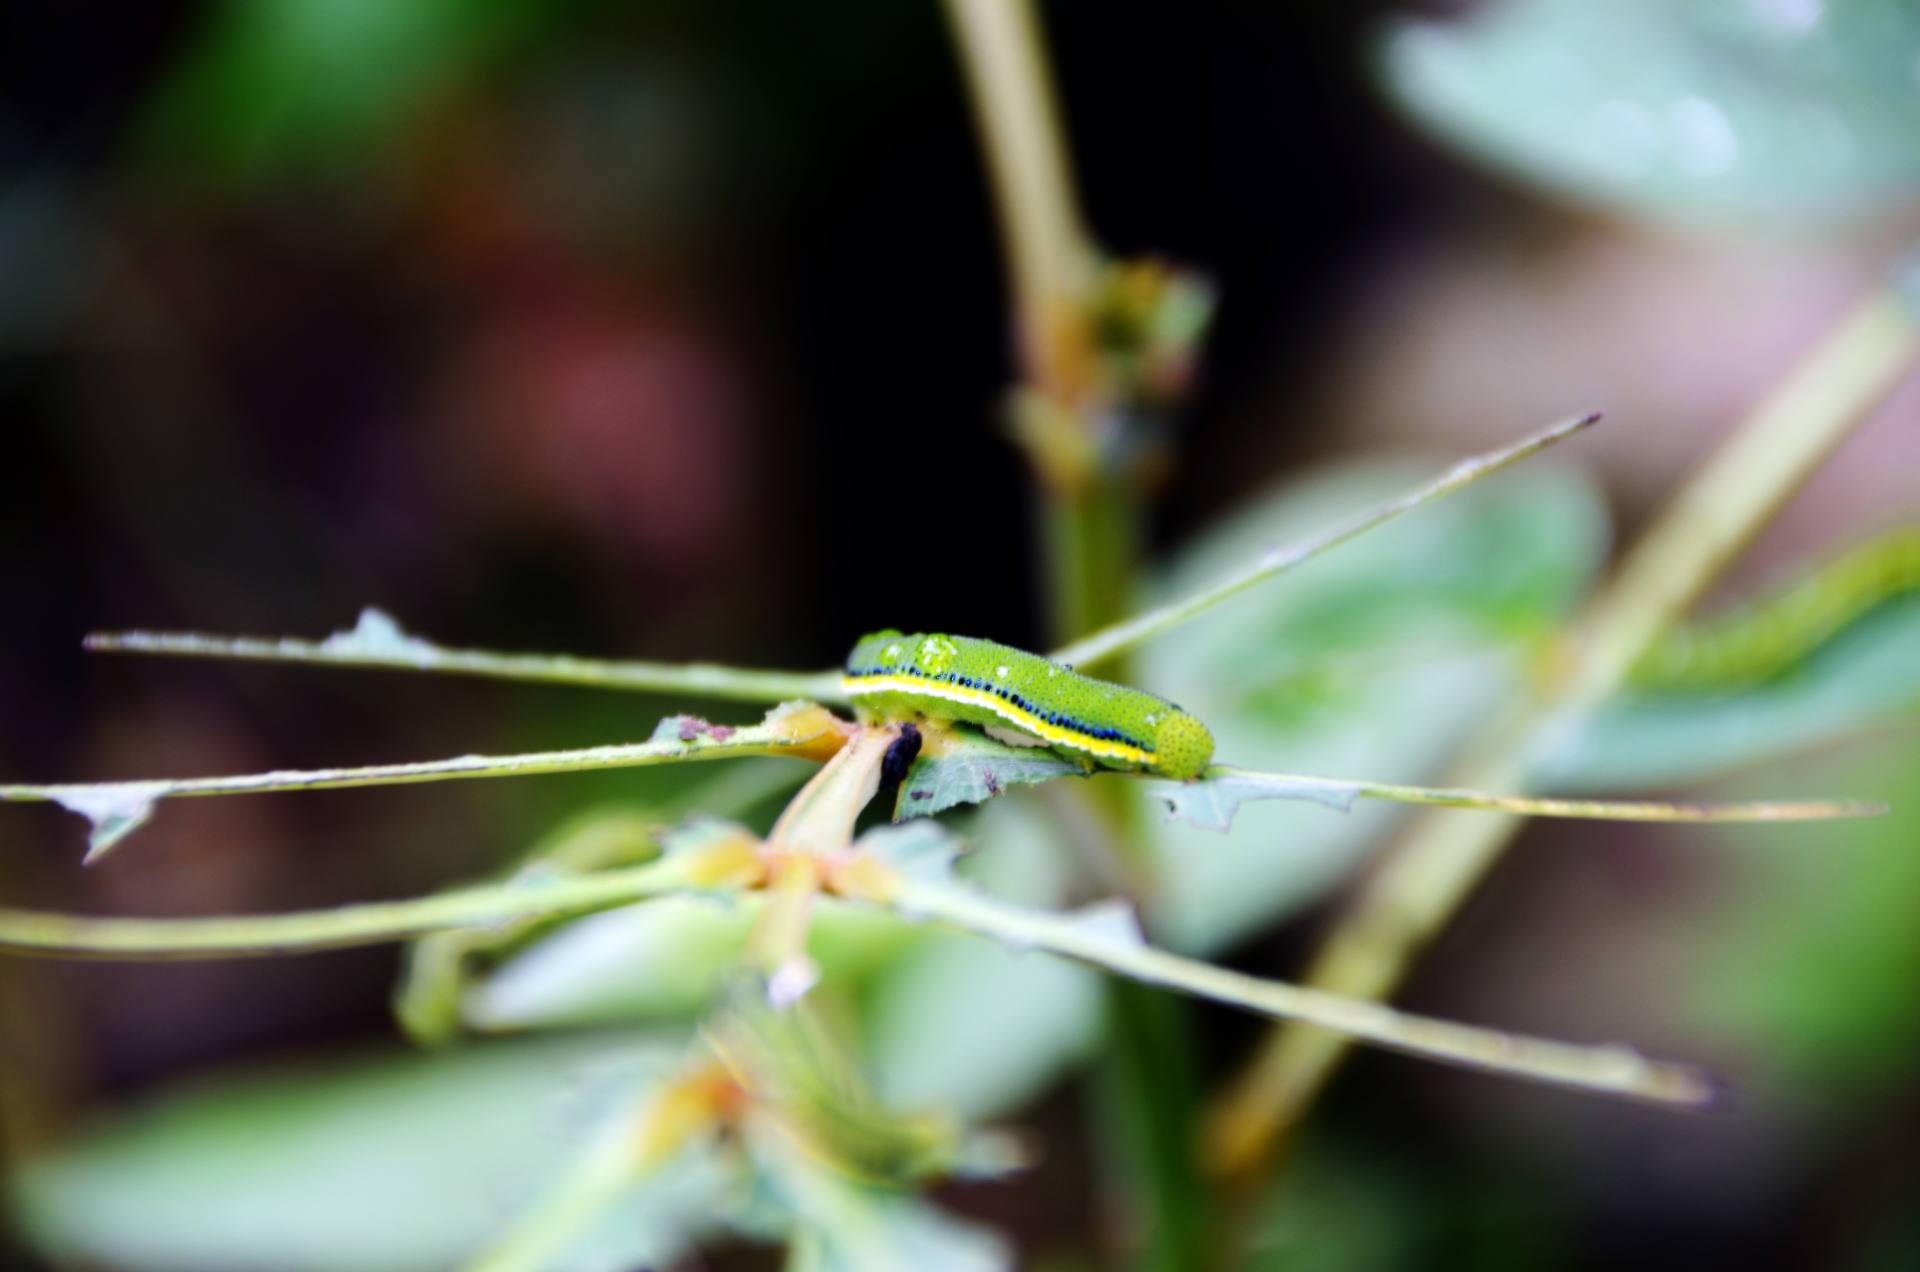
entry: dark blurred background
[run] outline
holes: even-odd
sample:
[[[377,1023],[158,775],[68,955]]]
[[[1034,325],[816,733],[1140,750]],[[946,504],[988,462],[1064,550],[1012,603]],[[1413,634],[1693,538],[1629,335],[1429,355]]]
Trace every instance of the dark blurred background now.
[[[323,635],[373,604],[452,644],[802,667],[837,663],[852,634],[884,624],[976,630],[1039,644],[1024,468],[999,423],[1013,368],[991,212],[954,56],[937,6],[443,3],[417,4],[417,20],[298,5],[318,26],[274,32],[242,5],[16,11],[5,57],[5,411],[12,461],[5,466],[5,770],[51,780],[585,744],[644,733],[659,704],[548,691],[256,668],[139,664],[82,655],[84,631],[132,627]],[[1188,22],[1067,4],[1049,12],[1087,204],[1108,244],[1194,263],[1227,284],[1201,404],[1183,430],[1198,474],[1179,481],[1158,532],[1173,539],[1262,474],[1338,446],[1325,421],[1270,405],[1325,354],[1331,313],[1386,238],[1458,194],[1356,81],[1358,11],[1314,21],[1225,10]],[[121,899],[146,906],[318,902],[351,880],[410,890],[498,860],[541,819],[538,793],[470,788],[335,797],[282,811],[188,809],[100,879],[74,880],[61,815],[22,810],[19,885],[44,902]],[[315,989],[312,968],[78,969],[91,998],[125,979],[175,1030],[129,1023],[101,1078],[135,1082],[212,1050],[272,1046],[323,1028],[377,1028],[389,959],[347,954],[344,985]],[[191,1009],[154,986],[219,979]],[[965,516],[964,547],[929,551],[946,522]]]
[[[321,636],[372,604],[453,645],[800,667],[837,663],[853,635],[879,625],[960,630],[1041,643],[1028,477],[1000,422],[1014,368],[993,218],[960,77],[937,5],[330,0],[232,5],[12,5],[0,20],[0,570],[0,777],[29,782],[176,775],[573,746],[641,737],[675,703],[453,680],[82,656],[83,632],[130,627]],[[1221,302],[1153,540],[1171,546],[1276,479],[1350,450],[1406,445],[1452,454],[1594,406],[1617,422],[1585,450],[1625,531],[1879,272],[1914,220],[1899,202],[1820,227],[1657,227],[1474,165],[1393,110],[1370,51],[1389,4],[1167,6],[1054,1],[1043,6],[1086,209],[1104,245],[1190,264],[1216,281]],[[1920,1082],[1901,1062],[1866,1104],[1804,1136],[1767,1134],[1766,1178],[1707,1186],[1749,1132],[1734,1119],[1679,1124],[1366,1056],[1340,1085],[1317,1127],[1329,1150],[1424,1214],[1418,1266],[1920,1266],[1913,1216]],[[71,816],[47,807],[6,812],[0,875],[10,905],[159,914],[281,909],[421,891],[495,867],[582,798],[650,781],[617,775],[182,804],[143,832],[137,848],[83,874]],[[391,950],[230,963],[136,966],[0,962],[1,1095],[12,1145],[39,1143],[89,1108],[203,1069],[390,1036]],[[1411,995],[1426,1009],[1491,1022],[1579,989],[1582,960],[1604,961],[1673,894],[1719,886],[1706,867],[1674,865],[1661,837],[1564,828],[1550,851],[1523,853],[1444,944]],[[1920,508],[1911,388],[1785,514],[1736,579]],[[1263,946],[1256,961],[1285,973],[1307,927]],[[1368,1267],[1335,1240],[1289,1266]],[[1215,1040],[1224,1073],[1253,1031],[1235,1020]],[[1378,1224],[1379,1195],[1321,1212]],[[1910,775],[1884,747],[1858,760]]]

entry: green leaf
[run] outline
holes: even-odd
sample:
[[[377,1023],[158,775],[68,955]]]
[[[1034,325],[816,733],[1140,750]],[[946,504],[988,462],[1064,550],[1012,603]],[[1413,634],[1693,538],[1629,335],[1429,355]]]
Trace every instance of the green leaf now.
[[[586,917],[533,940],[472,983],[461,1000],[460,1020],[478,1032],[570,1027],[691,1016],[706,1008],[739,971],[751,932],[765,904],[764,895],[736,896],[679,895]],[[808,928],[808,954],[825,974],[851,980],[884,963],[916,934],[894,919],[821,898]],[[669,855],[697,851],[705,842],[736,832],[722,823],[701,820],[670,833],[663,842]]]
[[[1479,159],[1574,197],[1660,218],[1728,224],[1815,222],[1865,214],[1911,199],[1920,188],[1920,130],[1913,129],[1914,67],[1920,56],[1920,9],[1903,0],[1854,0],[1850,3],[1727,3],[1723,0],[1508,0],[1476,7],[1464,20],[1397,22],[1380,47],[1380,72],[1388,92],[1420,122]]]
[[[460,1005],[464,1025],[482,1032],[556,1028],[685,1017],[707,1008],[738,968],[764,899],[753,895],[733,901],[695,896],[672,896],[583,918],[534,939],[470,985]],[[907,951],[926,940],[926,934],[890,916],[820,898],[807,934],[809,955],[835,982],[854,982],[898,968]],[[975,866],[996,890],[1045,902],[1055,894],[1063,868],[1048,865],[1051,841],[1028,833],[1019,841],[1036,851],[988,851]],[[935,822],[919,821],[870,831],[862,847],[876,846],[897,869],[946,875],[959,845]],[[690,842],[676,835],[669,840],[676,850]]]
[[[953,878],[956,865],[963,857],[966,846],[947,825],[930,821],[917,821],[877,827],[860,836],[856,845],[859,850],[890,865],[908,878],[933,882],[943,882]]]
[[[1007,746],[966,725],[954,725],[937,755],[924,750],[900,785],[895,812],[896,819],[928,817],[960,805],[984,803],[1012,786],[1041,783],[1065,776],[1086,777],[1086,768],[1045,748]]]
[[[484,1032],[567,1027],[689,1016],[705,1008],[740,966],[753,925],[765,902],[757,897],[734,902],[693,896],[675,896],[578,920],[535,941],[474,983],[463,998],[461,1014],[467,1027]],[[827,976],[852,982],[884,965],[917,935],[895,919],[823,899],[817,906],[808,931],[808,954]]]
[[[1510,1144],[1485,1153],[1450,1152],[1442,1156],[1416,1156],[1384,1137],[1364,1133],[1342,1136],[1331,1126],[1318,1134],[1311,1130],[1289,1149],[1286,1167],[1251,1205],[1249,1256],[1243,1272],[1350,1272],[1354,1269],[1407,1269],[1437,1266],[1506,1269],[1564,1266],[1577,1261],[1578,1237],[1561,1208],[1566,1200],[1552,1171],[1515,1171]]]
[[[941,1107],[971,1122],[1006,1115],[1039,1095],[1062,1069],[1084,1056],[1096,1041],[1101,1015],[1100,977],[1088,969],[1041,955],[1020,952],[972,937],[938,935],[915,949],[879,983],[870,1006],[868,1046],[877,1087],[890,1102],[903,1107]]]
[[[1088,1052],[1098,1035],[1102,1000],[1100,978],[1089,969],[962,935],[926,932],[877,976],[867,1003],[865,1032],[868,1063],[878,1090],[896,1107],[942,1107],[971,1122],[1000,1117],[1024,1105]],[[1001,899],[1050,908],[1066,904],[1074,883],[1073,865],[1053,828],[1027,802],[1000,800],[982,809],[968,830],[978,849],[957,864],[970,880]],[[896,864],[917,859],[921,878],[946,873],[956,846],[945,834],[900,837],[932,822],[873,831],[861,841],[864,849],[882,853]]]
[[[1571,721],[1537,762],[1535,783],[1543,788],[1596,791],[1684,785],[1766,761],[1817,750],[1871,729],[1920,716],[1920,595],[1883,604],[1782,677],[1737,693],[1623,697],[1583,721]]]
[[[776,1135],[763,1132],[752,1137],[753,1154],[764,1181],[780,1207],[791,1217],[789,1269],[795,1272],[876,1272],[893,1269],[913,1269],[917,1272],[996,1272],[1014,1267],[1012,1252],[1001,1238],[985,1230],[950,1217],[912,1195],[862,1185],[801,1154]]]
[[[1758,1098],[1848,1118],[1879,1097],[1896,1096],[1911,1079],[1913,1051],[1920,1046],[1920,926],[1914,922],[1915,898],[1920,896],[1920,802],[1913,798],[1915,772],[1920,772],[1920,739],[1887,739],[1863,755],[1858,747],[1834,756],[1796,757],[1791,764],[1795,780],[1850,783],[1888,797],[1893,809],[1887,818],[1829,828],[1817,853],[1797,844],[1743,843],[1714,913],[1679,915],[1672,938],[1688,973],[1675,981],[1675,1016],[1712,1031],[1730,1053],[1744,1056]],[[1783,776],[1776,770],[1742,779],[1747,788],[1777,787]]]
[[[184,1272],[439,1270],[458,1266],[488,1243],[587,1145],[604,1116],[677,1062],[685,1043],[676,1039],[600,1038],[496,1044],[434,1056],[381,1056],[323,1067],[222,1078],[153,1099],[21,1170],[9,1183],[22,1230],[39,1249],[62,1262]],[[724,1177],[713,1164],[692,1161],[625,1205],[618,1221],[595,1231],[575,1267],[613,1269],[661,1263],[677,1255],[723,1195]]]
[[[1548,635],[1571,610],[1605,551],[1605,514],[1589,486],[1568,470],[1537,463],[1473,487],[1381,528],[1142,649],[1136,681],[1197,713],[1215,733],[1219,762],[1250,769],[1415,782],[1433,775],[1463,733],[1515,687],[1536,642]],[[1145,918],[1157,941],[1188,952],[1216,951],[1322,895],[1344,877],[1397,814],[1387,805],[1365,803],[1343,817],[1293,801],[1241,807],[1228,837],[1186,822],[1148,824],[1159,883]],[[1400,488],[1423,466],[1374,463],[1325,472],[1243,511],[1213,530],[1175,561],[1160,590],[1179,596],[1270,544],[1292,542]]]

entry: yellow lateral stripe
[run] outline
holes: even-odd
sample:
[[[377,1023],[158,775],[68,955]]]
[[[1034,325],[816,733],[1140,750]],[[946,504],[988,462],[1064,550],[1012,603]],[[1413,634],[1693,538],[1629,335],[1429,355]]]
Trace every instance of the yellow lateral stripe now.
[[[985,691],[919,677],[895,673],[884,676],[843,676],[843,686],[850,697],[857,698],[863,694],[898,692],[923,695],[984,708],[1051,744],[1105,758],[1147,767],[1155,763],[1156,753],[1123,743],[1097,738],[1070,727],[1055,724]]]

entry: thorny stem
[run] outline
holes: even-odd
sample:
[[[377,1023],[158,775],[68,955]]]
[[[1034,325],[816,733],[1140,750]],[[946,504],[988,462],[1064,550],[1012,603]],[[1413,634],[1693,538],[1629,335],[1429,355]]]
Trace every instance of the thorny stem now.
[[[1799,363],[1660,514],[1577,626],[1558,677],[1488,730],[1458,771],[1461,786],[1522,789],[1531,759],[1548,730],[1606,700],[1664,628],[1678,619],[1789,497],[1913,367],[1920,345],[1914,310],[1898,293],[1888,288],[1872,296]],[[1515,816],[1483,818],[1430,817],[1419,821],[1375,873],[1309,968],[1307,984],[1330,992],[1380,1000],[1393,992],[1420,951],[1446,924],[1525,822]],[[1290,1024],[1277,1030],[1212,1112],[1208,1132],[1210,1165],[1221,1175],[1248,1179],[1301,1121],[1348,1049],[1346,1041],[1320,1030]]]

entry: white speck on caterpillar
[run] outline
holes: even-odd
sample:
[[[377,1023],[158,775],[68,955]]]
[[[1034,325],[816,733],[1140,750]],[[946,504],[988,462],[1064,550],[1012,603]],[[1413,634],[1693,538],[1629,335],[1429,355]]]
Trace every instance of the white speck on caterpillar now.
[[[1001,665],[996,668],[996,675],[1000,678],[1004,678],[1008,676],[1010,671],[1009,667],[1005,665]]]

